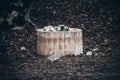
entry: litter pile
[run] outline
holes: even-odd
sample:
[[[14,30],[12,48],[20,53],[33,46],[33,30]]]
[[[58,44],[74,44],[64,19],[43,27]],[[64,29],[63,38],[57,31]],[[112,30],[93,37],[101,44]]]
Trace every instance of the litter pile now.
[[[44,31],[51,31],[55,32],[60,31],[69,31],[69,27],[68,27],[64,25],[54,26],[48,25],[50,26],[45,26],[44,29]]]

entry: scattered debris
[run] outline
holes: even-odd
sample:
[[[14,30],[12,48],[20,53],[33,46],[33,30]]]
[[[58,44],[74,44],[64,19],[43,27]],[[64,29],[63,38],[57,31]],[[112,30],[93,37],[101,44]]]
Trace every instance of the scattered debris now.
[[[11,29],[13,30],[22,30],[26,27],[20,26],[15,26],[15,27]]]
[[[100,49],[97,48],[95,48],[91,51],[98,51]]]
[[[92,55],[92,51],[88,51],[86,54],[86,56],[91,56]]]
[[[99,53],[95,53],[95,56],[99,55],[97,54]]]
[[[19,49],[22,51],[26,51],[26,46],[25,48],[24,46]]]
[[[56,54],[56,53],[46,58],[49,60],[52,61],[58,60],[61,56],[60,54]]]

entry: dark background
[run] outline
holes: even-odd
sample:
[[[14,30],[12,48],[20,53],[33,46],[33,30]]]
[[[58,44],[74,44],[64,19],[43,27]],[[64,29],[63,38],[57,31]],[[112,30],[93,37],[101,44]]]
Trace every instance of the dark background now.
[[[47,80],[51,79],[64,80],[78,80],[82,79],[93,80],[99,79],[97,80],[119,80],[120,72],[120,61],[119,63],[120,57],[120,34],[120,4],[119,0],[33,0],[1,0],[0,3],[0,79],[3,80],[14,80],[29,79],[34,80],[38,79]],[[36,50],[36,30],[35,32],[36,27],[41,28],[47,25],[59,25],[62,24],[66,25],[70,27],[79,28],[83,30],[84,54],[79,56],[68,56],[62,57],[58,60],[54,62],[52,62],[48,61],[46,57],[41,55],[37,55]],[[92,56],[85,56],[86,52],[96,48],[100,49],[99,50],[94,52]],[[21,29],[13,30],[16,26],[22,27],[25,29]],[[12,12],[16,12],[18,16],[13,15],[12,16]],[[24,46],[27,50],[21,50],[20,48]],[[9,19],[12,18],[11,23],[7,20]]]

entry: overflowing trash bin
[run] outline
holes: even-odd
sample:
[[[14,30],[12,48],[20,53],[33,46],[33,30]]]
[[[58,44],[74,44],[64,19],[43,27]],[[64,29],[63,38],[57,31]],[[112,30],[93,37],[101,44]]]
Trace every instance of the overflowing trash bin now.
[[[57,26],[45,26],[44,28],[38,29],[37,30],[37,53],[41,55],[47,55],[49,56],[54,54],[58,54],[62,56],[69,55],[75,55],[75,56],[79,55],[83,53],[83,45],[82,34],[82,30],[80,29],[74,28],[70,28],[64,25],[61,25]]]

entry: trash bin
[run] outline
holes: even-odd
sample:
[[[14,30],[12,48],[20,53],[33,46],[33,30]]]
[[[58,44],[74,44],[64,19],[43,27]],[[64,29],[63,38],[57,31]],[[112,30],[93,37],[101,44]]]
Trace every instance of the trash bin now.
[[[62,56],[69,55],[75,55],[75,56],[79,55],[83,53],[83,45],[82,34],[82,30],[80,29],[73,28],[69,28],[69,31],[59,31],[55,32],[49,31],[47,32],[42,29],[37,29],[37,53],[41,55],[51,55],[56,53],[62,55]]]

